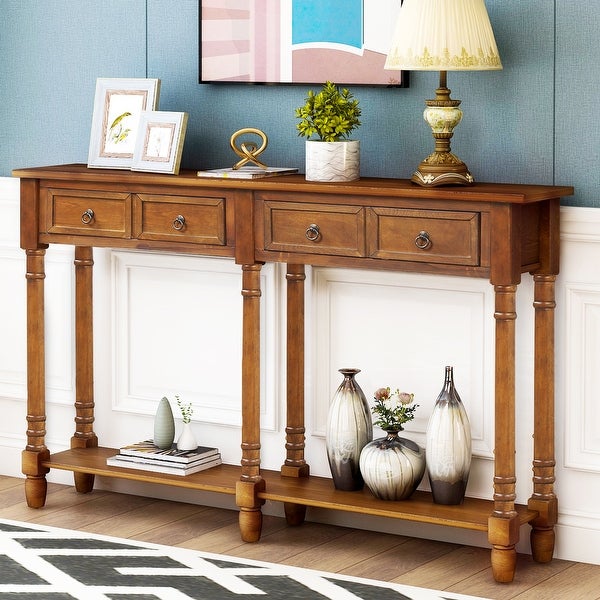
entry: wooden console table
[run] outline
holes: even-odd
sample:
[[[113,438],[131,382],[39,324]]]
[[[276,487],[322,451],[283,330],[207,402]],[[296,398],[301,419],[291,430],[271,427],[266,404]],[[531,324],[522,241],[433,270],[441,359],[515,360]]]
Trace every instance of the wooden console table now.
[[[248,181],[200,179],[192,171],[173,176],[114,170],[93,170],[79,164],[16,170],[13,175],[21,178],[21,245],[27,256],[27,444],[22,456],[27,502],[34,508],[46,504],[46,474],[52,468],[73,471],[77,490],[91,492],[95,474],[236,495],[242,539],[257,542],[262,528],[261,505],[268,499],[283,502],[289,524],[302,524],[307,505],[488,532],[494,578],[504,582],[513,580],[520,526],[530,523],[532,552],[536,561],[551,561],[558,504],[554,491],[554,285],[559,266],[559,199],[574,192],[571,187],[492,184],[426,189],[401,180],[367,178],[347,184],[310,183],[296,175]],[[419,492],[405,502],[376,500],[369,492],[337,492],[329,479],[310,476],[304,457],[304,265],[369,268],[489,278],[495,290],[495,469],[493,502],[467,498],[462,506],[435,506],[429,494]],[[106,466],[106,458],[117,450],[99,447],[93,428],[94,412],[92,309],[93,246],[163,251],[233,258],[242,268],[243,324],[241,467],[223,465],[185,478]],[[45,443],[44,306],[44,250],[53,243],[73,245],[76,280],[76,374],[75,429],[69,450],[51,455]],[[286,460],[280,472],[261,470],[259,412],[260,272],[263,262],[287,262],[288,328]],[[516,292],[522,273],[531,273],[534,281],[535,347],[533,492],[527,506],[515,505],[515,352]]]

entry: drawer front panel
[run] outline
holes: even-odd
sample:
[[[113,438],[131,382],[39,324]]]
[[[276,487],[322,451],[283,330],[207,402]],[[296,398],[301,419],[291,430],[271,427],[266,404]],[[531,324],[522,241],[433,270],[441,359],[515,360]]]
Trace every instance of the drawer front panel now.
[[[212,245],[226,245],[225,198],[201,197],[187,197],[181,196],[137,194],[134,201],[135,211],[135,235],[138,239],[172,241]]]
[[[369,237],[369,256],[373,258],[473,266],[480,265],[480,213],[465,211],[436,211],[405,209],[369,208],[367,218]]]
[[[364,209],[359,206],[332,205],[286,202],[264,201],[264,250],[288,252],[323,254],[357,257],[365,256],[365,236]]]
[[[50,233],[55,233],[75,235],[88,235],[105,237],[126,238],[131,237],[131,194],[98,191],[49,189],[47,199],[47,217],[46,230]]]

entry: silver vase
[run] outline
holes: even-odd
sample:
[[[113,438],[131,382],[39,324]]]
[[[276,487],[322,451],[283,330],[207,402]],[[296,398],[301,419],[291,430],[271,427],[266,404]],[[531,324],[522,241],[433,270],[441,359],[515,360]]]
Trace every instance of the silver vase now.
[[[326,436],[327,454],[335,488],[340,490],[351,491],[363,489],[364,481],[360,473],[359,464],[360,453],[365,445],[372,440],[373,428],[370,411],[365,395],[355,379],[355,375],[361,371],[358,369],[339,369],[344,378],[334,395],[329,409]]]
[[[439,504],[454,505],[463,503],[471,464],[471,432],[468,416],[454,385],[453,366],[446,366],[444,385],[437,399],[428,424],[426,439],[427,467],[434,502]]]

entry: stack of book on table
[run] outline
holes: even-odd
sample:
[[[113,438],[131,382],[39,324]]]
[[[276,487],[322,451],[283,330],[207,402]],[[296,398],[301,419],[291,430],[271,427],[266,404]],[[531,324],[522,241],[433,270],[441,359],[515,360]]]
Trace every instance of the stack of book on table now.
[[[161,449],[155,446],[152,439],[119,448],[119,454],[107,458],[107,465],[183,476],[198,472],[218,465],[222,463],[220,452],[217,448],[198,446],[195,450],[185,451],[178,450],[175,444],[170,449]]]

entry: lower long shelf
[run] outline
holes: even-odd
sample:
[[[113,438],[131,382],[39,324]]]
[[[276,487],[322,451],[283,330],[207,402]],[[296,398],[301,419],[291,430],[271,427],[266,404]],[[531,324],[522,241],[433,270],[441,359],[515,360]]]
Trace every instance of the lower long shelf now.
[[[331,480],[323,477],[282,477],[278,471],[260,470],[266,482],[266,490],[258,494],[260,498],[275,501],[420,522],[487,532],[489,518],[493,509],[493,501],[465,497],[464,504],[457,506],[446,506],[433,503],[430,493],[417,491],[406,501],[385,501],[375,498],[368,489],[356,492],[336,491]],[[240,467],[231,465],[221,465],[187,476],[179,476],[118,467],[106,466],[106,459],[118,453],[117,449],[101,448],[73,449],[51,455],[50,459],[42,463],[44,467],[91,474],[235,495],[235,489],[241,473]],[[537,511],[529,510],[525,505],[515,505],[521,525],[533,521],[538,515]]]

